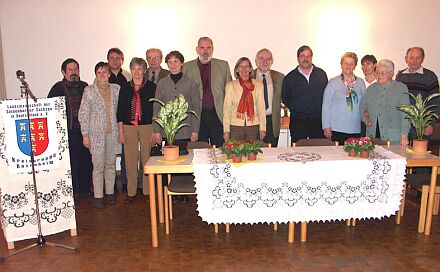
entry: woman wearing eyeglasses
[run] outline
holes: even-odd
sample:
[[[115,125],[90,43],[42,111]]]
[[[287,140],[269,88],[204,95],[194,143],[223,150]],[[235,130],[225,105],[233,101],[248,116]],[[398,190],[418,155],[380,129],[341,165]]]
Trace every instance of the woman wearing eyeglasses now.
[[[225,88],[225,94],[223,115],[224,137],[225,140],[231,139],[242,140],[263,140],[266,134],[266,120],[264,95],[262,82],[251,78],[251,74],[253,69],[250,61],[247,57],[242,57],[237,62],[234,69],[234,73],[237,79],[233,81],[228,82]]]
[[[334,141],[338,141],[341,146],[349,137],[360,137],[361,127],[361,116],[359,110],[359,104],[366,91],[365,83],[362,79],[354,75],[354,70],[357,64],[358,59],[356,54],[351,52],[346,52],[341,58],[341,75],[335,77],[329,81],[325,89],[324,93],[322,109],[322,126],[325,137]]]

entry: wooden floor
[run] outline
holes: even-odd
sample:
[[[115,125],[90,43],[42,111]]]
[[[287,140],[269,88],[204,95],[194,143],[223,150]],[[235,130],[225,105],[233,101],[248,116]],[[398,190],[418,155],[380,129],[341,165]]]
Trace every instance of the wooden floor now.
[[[417,233],[418,204],[415,195],[409,195],[404,216],[401,225],[396,225],[394,217],[381,220],[369,220],[358,222],[356,227],[346,227],[343,222],[321,223],[309,223],[307,242],[299,242],[299,224],[295,230],[295,243],[287,244],[287,226],[282,224],[276,233],[268,224],[231,226],[231,234],[225,235],[223,226],[219,235],[214,235],[212,225],[208,226],[197,216],[195,199],[190,197],[190,203],[179,203],[175,205],[175,216],[170,235],[165,235],[164,225],[159,225],[159,248],[152,248],[150,231],[148,205],[139,197],[131,204],[122,203],[124,196],[120,193],[117,205],[101,210],[94,209],[92,199],[82,200],[77,209],[78,237],[70,237],[68,231],[46,237],[48,241],[81,247],[81,253],[75,253],[62,248],[46,247],[42,248],[36,247],[8,259],[0,265],[0,271],[440,271],[440,216],[434,216],[431,236],[425,236]],[[9,254],[4,239],[0,239],[0,255]],[[34,240],[16,242],[16,250],[35,242]]]

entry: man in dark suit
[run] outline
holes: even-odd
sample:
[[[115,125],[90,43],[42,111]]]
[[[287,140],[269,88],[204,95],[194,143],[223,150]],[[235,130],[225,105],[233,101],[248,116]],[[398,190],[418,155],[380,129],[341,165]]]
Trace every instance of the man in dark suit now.
[[[151,48],[146,51],[146,58],[148,65],[147,72],[146,70],[147,79],[151,81],[157,85],[158,81],[163,78],[169,75],[170,73],[168,70],[164,69],[160,66],[162,62],[163,55],[161,50],[156,48]]]
[[[268,48],[263,48],[256,53],[255,62],[258,68],[253,71],[253,76],[254,78],[263,82],[265,103],[266,105],[266,136],[263,142],[270,143],[273,147],[277,147],[280,130],[281,110],[281,95],[282,83],[285,75],[275,70],[270,69],[273,63],[273,57],[271,52]]]
[[[199,141],[209,142],[211,145],[222,146],[224,141],[223,138],[223,127],[222,123],[223,117],[223,106],[224,102],[225,86],[227,82],[232,80],[228,63],[226,61],[212,58],[214,48],[212,40],[208,37],[201,37],[198,41],[196,51],[198,55],[197,59],[185,63],[183,67],[183,73],[192,79],[197,83],[202,99],[202,109],[200,119]]]

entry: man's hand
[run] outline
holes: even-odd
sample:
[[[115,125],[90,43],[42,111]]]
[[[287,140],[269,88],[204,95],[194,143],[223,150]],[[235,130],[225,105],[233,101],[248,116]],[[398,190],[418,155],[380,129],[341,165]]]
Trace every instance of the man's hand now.
[[[329,139],[331,140],[332,135],[332,131],[331,128],[324,128],[323,133],[324,131],[324,136]]]

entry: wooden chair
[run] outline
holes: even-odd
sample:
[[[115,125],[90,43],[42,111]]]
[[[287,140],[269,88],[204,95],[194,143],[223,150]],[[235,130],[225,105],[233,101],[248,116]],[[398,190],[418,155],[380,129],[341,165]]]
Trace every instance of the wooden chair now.
[[[338,146],[339,144],[338,142],[334,142],[328,139],[324,138],[320,139],[302,139],[296,142],[297,143],[292,143],[292,147],[311,146]],[[293,244],[294,240],[294,226],[295,222],[291,221],[289,223],[288,238],[288,242]],[[305,222],[301,222],[301,241],[303,242],[307,240],[307,222],[303,221]]]
[[[431,174],[429,173],[418,173],[420,174],[414,173],[416,174],[411,174],[406,176],[406,185],[409,185],[414,189],[421,192],[421,203],[420,207],[419,216],[418,232],[423,233],[425,228],[425,224],[427,209],[428,200]],[[434,204],[433,215],[438,215],[439,211],[440,199],[440,185],[437,185],[435,191],[435,200]],[[407,186],[405,188],[401,206],[401,210],[396,214],[396,221],[398,225],[400,222],[400,217],[403,216],[403,208],[405,204],[405,198],[406,190]]]
[[[169,220],[173,220],[172,196],[185,195],[195,195],[196,193],[194,175],[190,174],[168,174],[168,185],[164,189],[165,216],[165,226],[166,234],[169,234]],[[188,149],[192,149],[211,148],[208,142],[189,142],[187,146]]]

